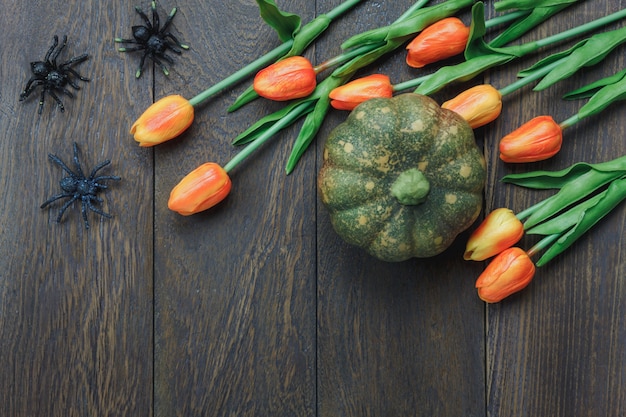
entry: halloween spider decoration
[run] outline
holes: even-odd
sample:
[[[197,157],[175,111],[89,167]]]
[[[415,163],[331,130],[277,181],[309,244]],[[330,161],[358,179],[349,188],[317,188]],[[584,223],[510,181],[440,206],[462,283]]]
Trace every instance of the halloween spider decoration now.
[[[41,85],[42,89],[40,97],[38,114],[42,113],[44,102],[46,92],[55,100],[61,112],[64,112],[65,108],[62,102],[55,92],[59,92],[63,93],[73,99],[73,95],[66,87],[68,84],[78,91],[80,88],[72,77],[73,76],[82,81],[90,81],[71,68],[71,67],[88,59],[88,55],[84,54],[80,55],[60,64],[57,64],[57,59],[61,52],[65,47],[67,43],[67,36],[64,36],[61,46],[57,50],[58,42],[58,36],[55,35],[53,43],[47,52],[43,61],[30,62],[30,65],[32,74],[20,96],[20,101],[25,100],[34,90],[37,86]]]
[[[119,181],[121,178],[117,176],[96,176],[97,172],[104,167],[110,164],[110,160],[106,160],[100,163],[93,169],[87,178],[84,174],[78,156],[78,147],[76,143],[73,144],[74,155],[73,159],[76,171],[72,171],[60,158],[53,154],[49,154],[49,159],[60,166],[68,175],[60,180],[60,185],[62,192],[51,197],[41,205],[42,209],[57,200],[64,198],[69,198],[61,208],[56,220],[58,224],[66,210],[75,200],[80,200],[81,204],[81,210],[86,230],[90,228],[87,216],[87,211],[90,210],[104,217],[111,218],[112,216],[93,205],[101,203],[104,201],[96,195],[108,186],[101,182],[108,180],[114,180]]]
[[[120,43],[129,43],[137,46],[122,47],[117,50],[120,52],[126,52],[143,51],[138,68],[135,75],[137,79],[141,76],[146,57],[150,58],[153,62],[159,66],[165,75],[169,75],[169,72],[163,61],[173,64],[175,60],[166,53],[168,50],[180,55],[182,52],[180,48],[187,50],[190,47],[180,42],[168,29],[178,9],[173,8],[163,26],[161,28],[159,15],[156,9],[156,2],[152,1],[151,5],[152,15],[152,23],[143,11],[138,7],[134,8],[146,25],[132,26],[133,39],[115,38],[115,42]]]

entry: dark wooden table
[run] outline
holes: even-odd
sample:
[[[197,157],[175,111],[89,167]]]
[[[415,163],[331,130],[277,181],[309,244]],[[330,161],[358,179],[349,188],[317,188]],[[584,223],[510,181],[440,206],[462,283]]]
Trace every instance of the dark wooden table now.
[[[226,109],[248,83],[230,88],[197,111],[194,125],[180,138],[155,148],[139,148],[128,131],[132,123],[154,99],[173,93],[191,97],[280,44],[274,32],[261,19],[253,0],[159,2],[158,9],[163,19],[174,5],[179,8],[171,30],[190,45],[165,76],[149,64],[140,80],[134,76],[139,56],[117,53],[114,37],[131,35],[131,26],[141,23],[132,2],[2,1],[0,132],[0,415],[13,417],[170,416],[465,416],[626,416],[626,207],[622,204],[561,256],[539,270],[529,288],[496,305],[485,305],[477,296],[473,284],[485,265],[462,260],[467,231],[441,256],[390,264],[378,261],[341,241],[332,229],[315,187],[325,136],[346,117],[346,112],[331,111],[318,137],[293,174],[286,176],[283,169],[300,123],[284,131],[232,172],[234,188],[227,200],[210,211],[186,218],[167,209],[169,191],[186,173],[205,161],[226,162],[237,152],[230,141],[250,123],[282,105],[259,100],[232,114]],[[602,162],[626,153],[624,105],[618,105],[566,132],[563,151],[547,162],[511,167],[497,158],[497,140],[533,115],[550,114],[560,121],[574,113],[582,103],[560,100],[562,94],[625,67],[623,46],[606,60],[539,94],[528,87],[505,98],[501,119],[475,132],[489,165],[485,210],[506,206],[518,212],[552,193],[515,188],[498,181],[504,174],[539,169],[561,169],[577,161]],[[63,172],[47,158],[53,152],[69,163],[75,141],[86,169],[107,158],[113,162],[101,172],[123,177],[103,193],[103,209],[115,216],[110,220],[90,213],[91,230],[84,229],[78,203],[69,208],[60,224],[54,223],[59,206],[42,210],[39,205],[58,190]],[[67,110],[61,114],[48,96],[41,116],[37,115],[38,91],[26,102],[17,101],[29,74],[29,62],[43,58],[55,35],[68,35],[68,45],[61,59],[87,52],[91,59],[75,67],[90,79],[73,98],[62,97]],[[409,0],[365,1],[335,24],[305,53],[316,63],[338,54],[340,42],[355,33],[391,22],[413,3]],[[587,0],[570,7],[523,38],[535,40],[624,8],[624,1]],[[517,72],[542,56],[571,46],[576,38],[432,95],[441,102],[466,87],[486,81],[499,88],[513,81]],[[385,72],[395,84],[429,72],[407,68],[401,50],[360,73]],[[304,22],[339,5],[340,0],[281,0],[278,6],[301,15]],[[148,1],[136,3],[148,12]],[[492,1],[485,6],[493,17]]]

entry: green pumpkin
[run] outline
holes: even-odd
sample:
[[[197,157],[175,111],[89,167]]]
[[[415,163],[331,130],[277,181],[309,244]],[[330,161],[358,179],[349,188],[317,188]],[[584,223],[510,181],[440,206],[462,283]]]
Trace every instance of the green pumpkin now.
[[[433,100],[426,96],[410,93],[389,98],[373,99],[361,104],[351,112],[347,119],[333,130],[325,143],[323,164],[318,175],[318,185],[323,203],[328,210],[334,230],[347,242],[363,248],[372,255],[384,261],[401,261],[414,257],[422,258],[437,255],[449,247],[458,235],[473,223],[481,212],[486,174],[485,160],[476,143],[472,129],[464,119],[454,112],[442,108]]]

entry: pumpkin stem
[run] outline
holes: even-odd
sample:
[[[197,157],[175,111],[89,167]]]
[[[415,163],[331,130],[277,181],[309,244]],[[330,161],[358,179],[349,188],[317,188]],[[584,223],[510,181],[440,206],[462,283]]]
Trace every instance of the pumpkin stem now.
[[[419,169],[415,168],[412,168],[401,173],[391,186],[391,194],[397,199],[400,204],[407,205],[417,205],[422,203],[425,201],[430,190],[430,185],[427,179]]]

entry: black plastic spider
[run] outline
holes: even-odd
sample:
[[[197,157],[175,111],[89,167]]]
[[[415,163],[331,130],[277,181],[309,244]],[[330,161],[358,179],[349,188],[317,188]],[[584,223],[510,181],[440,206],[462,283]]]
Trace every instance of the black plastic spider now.
[[[170,50],[178,55],[183,52],[178,47],[186,50],[190,47],[182,43],[171,33],[167,31],[178,9],[173,8],[162,28],[160,26],[160,19],[156,7],[156,2],[152,1],[151,5],[152,13],[152,23],[140,7],[135,7],[136,12],[139,14],[145,23],[145,26],[132,26],[133,39],[115,38],[115,42],[136,44],[138,46],[128,47],[122,47],[118,49],[121,52],[143,51],[139,66],[135,75],[137,79],[141,76],[145,58],[148,57],[159,66],[165,75],[169,75],[169,71],[161,60],[166,61],[173,65],[174,59],[167,55],[165,51]]]
[[[28,81],[25,88],[20,95],[20,101],[24,101],[39,84],[43,87],[40,98],[38,114],[42,113],[46,91],[55,100],[62,113],[65,109],[55,91],[59,91],[72,98],[73,94],[65,87],[68,84],[77,90],[81,89],[71,77],[72,75],[83,81],[89,81],[89,79],[85,78],[72,69],[71,66],[82,62],[88,59],[88,54],[83,54],[73,58],[61,64],[57,64],[57,58],[67,43],[67,36],[63,36],[63,41],[60,47],[56,49],[58,45],[58,36],[55,35],[53,44],[47,52],[43,61],[30,62],[31,71],[33,75]]]
[[[60,182],[62,193],[53,196],[42,204],[40,208],[44,208],[53,202],[62,198],[71,198],[61,208],[57,218],[55,222],[59,223],[65,211],[74,201],[81,200],[81,210],[86,230],[90,228],[87,216],[88,209],[104,217],[111,218],[110,214],[106,213],[94,206],[94,203],[98,204],[104,201],[96,195],[100,191],[108,187],[100,182],[106,180],[115,180],[119,181],[121,178],[117,176],[96,176],[97,172],[110,163],[110,160],[106,160],[97,165],[91,172],[88,178],[84,176],[78,157],[78,147],[76,143],[73,144],[74,154],[73,160],[75,165],[76,172],[72,171],[62,160],[55,155],[49,154],[49,159],[59,165],[69,176],[62,178]]]

